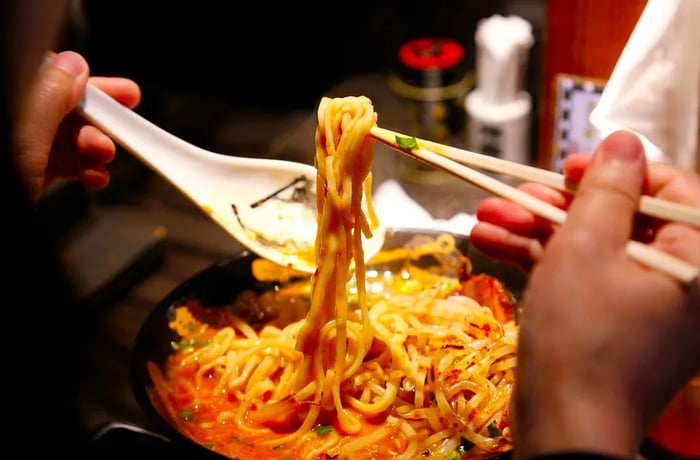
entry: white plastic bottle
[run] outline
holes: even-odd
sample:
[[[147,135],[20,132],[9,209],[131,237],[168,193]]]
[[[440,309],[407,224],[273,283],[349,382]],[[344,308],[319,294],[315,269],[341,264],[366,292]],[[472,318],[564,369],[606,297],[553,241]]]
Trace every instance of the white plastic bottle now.
[[[477,54],[476,65],[476,86],[465,98],[466,126],[466,144],[470,150],[525,164],[530,163],[530,142],[532,102],[530,94],[523,89],[525,71],[529,50],[534,40],[530,23],[520,17],[495,15],[479,21],[475,36]]]
[[[479,90],[475,89],[466,96],[465,103],[465,109],[468,115],[466,130],[468,149],[477,152],[524,164],[531,163],[530,152],[531,109],[532,105],[530,94],[524,91],[517,94],[513,100],[502,103],[495,103],[491,101]]]

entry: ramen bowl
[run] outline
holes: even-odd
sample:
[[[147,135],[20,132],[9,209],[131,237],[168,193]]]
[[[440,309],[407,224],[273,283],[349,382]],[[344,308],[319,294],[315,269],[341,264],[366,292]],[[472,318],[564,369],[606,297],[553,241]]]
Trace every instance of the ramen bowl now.
[[[288,303],[269,303],[257,301],[266,294],[300,281],[283,274],[279,280],[261,281],[255,267],[258,256],[245,251],[220,261],[203,270],[181,284],[156,305],[143,324],[136,338],[130,365],[132,390],[141,409],[159,432],[189,454],[192,458],[221,460],[232,457],[214,451],[206,441],[196,440],[181,429],[177,419],[181,414],[175,413],[159,396],[153,372],[154,366],[162,372],[173,352],[173,344],[181,343],[181,337],[171,328],[179,307],[195,301],[206,309],[234,309],[237,315],[251,325],[272,322],[282,325],[304,318],[304,306]],[[444,233],[409,229],[387,229],[384,251],[366,266],[370,296],[381,296],[381,284],[386,282],[387,274],[398,273],[406,262],[401,250],[440,237]],[[466,236],[450,235],[461,253],[469,259],[471,275],[485,274],[500,281],[513,301],[518,300],[525,284],[525,276],[518,268],[492,259],[474,249]],[[440,276],[450,274],[439,272],[457,269],[455,265],[439,263],[429,254],[411,260],[419,269]],[[509,457],[509,450],[482,457]],[[244,454],[235,458],[246,460]],[[301,280],[302,285],[309,280]]]

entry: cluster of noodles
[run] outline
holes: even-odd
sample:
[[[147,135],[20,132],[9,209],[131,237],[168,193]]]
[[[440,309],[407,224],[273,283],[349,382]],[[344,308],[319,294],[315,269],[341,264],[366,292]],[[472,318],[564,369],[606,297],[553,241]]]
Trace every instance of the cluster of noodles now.
[[[358,434],[361,428],[359,419],[346,409],[340,385],[358,370],[372,342],[373,334],[369,322],[364,281],[365,273],[362,235],[371,236],[371,226],[376,228],[377,216],[371,215],[372,223],[365,216],[362,206],[365,197],[371,211],[371,167],[373,163],[373,138],[368,134],[378,119],[368,97],[322,98],[318,109],[318,124],[315,137],[315,165],[317,169],[317,201],[318,223],[316,241],[316,253],[317,269],[312,278],[311,306],[298,336],[296,348],[304,355],[303,363],[296,373],[296,399],[313,391],[313,402],[299,432],[308,431],[316,422],[320,411],[335,409],[341,430],[349,434]],[[349,321],[347,285],[355,274],[361,322]]]
[[[310,306],[305,319],[280,327],[268,324],[257,330],[235,315],[226,327],[214,327],[192,316],[183,306],[172,325],[187,343],[196,344],[173,355],[174,367],[192,369],[190,381],[177,384],[170,371],[159,385],[162,399],[186,401],[188,414],[209,404],[219,404],[211,419],[196,418],[197,426],[182,423],[184,433],[231,457],[240,452],[217,444],[212,434],[202,441],[203,433],[214,426],[230,426],[237,437],[273,456],[310,459],[329,458],[459,458],[509,449],[511,441],[507,420],[508,400],[514,380],[517,329],[513,322],[497,322],[490,309],[459,293],[459,281],[451,278],[449,288],[430,277],[405,281],[398,291],[370,303],[367,297],[361,235],[369,236],[376,220],[370,211],[366,216],[362,208],[363,199],[368,200],[373,149],[369,131],[377,119],[370,101],[363,97],[323,99],[318,111],[319,122],[316,134],[317,193],[318,197],[317,272],[312,276]],[[211,403],[218,398],[226,403]]]

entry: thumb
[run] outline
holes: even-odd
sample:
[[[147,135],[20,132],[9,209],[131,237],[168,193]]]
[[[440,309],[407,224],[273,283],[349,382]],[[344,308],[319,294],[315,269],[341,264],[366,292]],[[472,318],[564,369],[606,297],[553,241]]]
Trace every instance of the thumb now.
[[[66,115],[76,107],[83,95],[89,74],[88,64],[82,56],[75,52],[65,51],[48,57],[45,64],[40,69],[32,89],[21,109],[19,118],[14,134],[14,139],[17,145],[17,159],[20,172],[30,188],[30,192],[35,200],[43,187],[45,171],[51,149],[59,126]]]
[[[617,131],[605,138],[596,150],[577,190],[576,196],[569,210],[565,225],[587,233],[587,237],[595,238],[599,243],[608,244],[612,248],[619,248],[620,244],[626,243],[632,235],[633,220],[642,191],[646,170],[646,159],[642,143],[635,134],[625,131]]]

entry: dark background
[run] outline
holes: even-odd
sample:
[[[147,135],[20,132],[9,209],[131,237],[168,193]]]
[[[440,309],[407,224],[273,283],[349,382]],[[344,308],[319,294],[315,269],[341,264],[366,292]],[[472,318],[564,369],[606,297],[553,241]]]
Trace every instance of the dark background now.
[[[210,145],[208,124],[216,124],[232,107],[277,113],[292,110],[312,110],[325,91],[352,75],[370,72],[386,72],[392,69],[398,47],[407,40],[423,36],[440,35],[456,39],[465,46],[467,66],[473,69],[475,52],[473,38],[478,21],[493,14],[515,14],[525,17],[533,24],[537,42],[532,49],[526,84],[535,101],[540,90],[540,43],[545,0],[386,1],[318,2],[222,1],[202,0],[189,2],[84,0],[76,2],[65,46],[81,51],[88,59],[94,75],[121,75],[137,80],[143,91],[143,99],[138,111],[167,130],[206,147]]]

